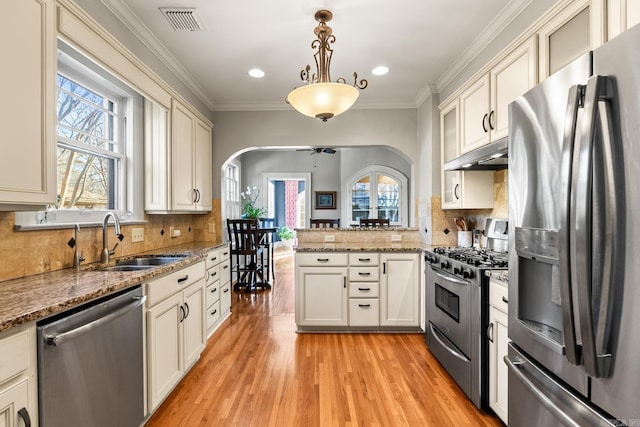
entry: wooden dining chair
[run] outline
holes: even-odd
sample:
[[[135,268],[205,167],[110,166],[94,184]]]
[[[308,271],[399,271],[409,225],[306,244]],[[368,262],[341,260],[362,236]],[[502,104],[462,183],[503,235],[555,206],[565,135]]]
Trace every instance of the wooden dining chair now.
[[[334,219],[310,219],[310,227],[313,228],[339,228],[340,226],[340,220],[341,219],[338,218]]]
[[[361,218],[359,222],[360,227],[365,228],[374,228],[389,227],[390,225],[390,221],[387,217],[387,219],[373,219],[375,218],[367,219],[363,219]]]
[[[275,279],[274,252],[274,241],[273,232],[263,233],[261,240],[261,244],[265,250],[266,258],[266,262],[263,264],[266,271],[266,276],[268,281]],[[275,218],[263,217],[265,218],[259,218],[259,222],[260,228],[265,229],[272,229],[276,228],[275,223]]]
[[[261,263],[259,262],[263,248],[260,244],[260,233],[257,219],[227,219],[227,226],[230,245],[230,253],[232,270],[236,275],[234,290],[239,291],[251,292],[257,288],[270,288],[270,284],[264,280],[264,276]]]

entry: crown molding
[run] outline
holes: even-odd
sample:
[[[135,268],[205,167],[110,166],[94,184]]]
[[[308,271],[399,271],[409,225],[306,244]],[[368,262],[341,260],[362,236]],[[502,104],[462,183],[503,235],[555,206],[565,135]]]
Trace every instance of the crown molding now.
[[[214,101],[210,99],[206,92],[180,63],[146,26],[138,18],[128,6],[120,0],[100,0],[148,49],[166,65],[169,70],[173,73],[212,111],[214,106]]]
[[[437,92],[441,92],[445,88],[482,52],[484,48],[500,34],[519,15],[525,10],[533,0],[511,0],[493,20],[489,24],[481,34],[477,37],[436,82]]]
[[[258,103],[254,102],[248,103],[227,103],[222,102],[216,103],[212,111],[284,111],[289,110],[294,111],[292,107],[285,102],[270,102]],[[357,101],[349,110],[393,109],[413,109],[417,108],[414,101],[395,100],[391,101]]]

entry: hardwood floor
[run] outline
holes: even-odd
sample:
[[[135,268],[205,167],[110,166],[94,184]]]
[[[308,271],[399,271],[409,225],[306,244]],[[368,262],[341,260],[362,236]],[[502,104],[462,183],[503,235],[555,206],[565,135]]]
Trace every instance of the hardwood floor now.
[[[272,290],[247,295],[235,293],[232,305],[232,315],[209,340],[207,347],[194,367],[148,422],[147,426],[374,426],[503,426],[497,417],[481,412],[468,400],[427,349],[422,334],[297,334],[295,330],[293,256],[289,254],[276,256],[276,281]]]

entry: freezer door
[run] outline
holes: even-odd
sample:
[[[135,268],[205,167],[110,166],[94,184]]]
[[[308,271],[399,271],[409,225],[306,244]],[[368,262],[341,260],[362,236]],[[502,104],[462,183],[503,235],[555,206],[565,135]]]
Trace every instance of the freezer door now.
[[[611,372],[608,378],[592,378],[591,383],[591,393],[593,402],[612,415],[622,420],[630,420],[629,424],[640,422],[640,406],[637,399],[640,394],[640,368],[638,362],[640,351],[640,342],[638,330],[640,323],[640,288],[638,281],[640,274],[640,264],[637,257],[640,252],[640,229],[639,222],[634,220],[640,210],[640,194],[638,190],[638,177],[640,177],[640,152],[638,151],[640,139],[640,56],[637,49],[640,44],[640,27],[637,26],[615,38],[594,52],[594,74],[608,76],[615,82],[617,98],[612,115],[619,128],[621,141],[620,146],[623,153],[623,166],[619,168],[625,177],[624,194],[624,206],[619,206],[621,213],[617,220],[626,224],[623,243],[624,253],[618,261],[624,261],[615,267],[621,273],[623,286],[622,295],[616,296],[613,322],[608,333],[618,331],[617,336],[609,337],[605,335],[597,338],[597,344],[606,339],[611,339]],[[624,212],[628,213],[625,219]]]
[[[508,414],[508,427],[543,427],[563,425],[570,426],[595,426],[602,427],[619,425],[607,415],[600,413],[582,401],[572,390],[526,356],[510,342],[507,356],[504,357],[509,371],[508,384],[509,389]]]

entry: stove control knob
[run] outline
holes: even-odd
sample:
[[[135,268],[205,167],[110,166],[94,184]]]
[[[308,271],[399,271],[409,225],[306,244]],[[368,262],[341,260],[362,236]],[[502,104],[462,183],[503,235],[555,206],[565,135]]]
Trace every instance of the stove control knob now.
[[[462,272],[463,276],[465,279],[469,279],[473,278],[473,271],[469,269],[464,269],[463,267]]]
[[[451,266],[450,265],[449,261],[445,260],[443,260],[440,264],[441,268],[446,269],[447,269]]]
[[[463,271],[462,267],[456,265],[453,270],[453,273],[456,275],[461,275]]]
[[[430,254],[428,254],[426,260],[431,264],[437,264],[438,260],[439,259],[435,256]]]

